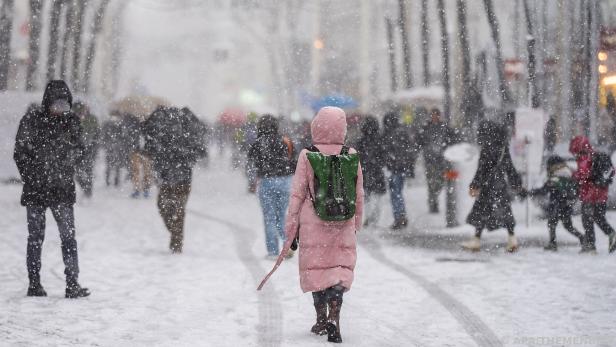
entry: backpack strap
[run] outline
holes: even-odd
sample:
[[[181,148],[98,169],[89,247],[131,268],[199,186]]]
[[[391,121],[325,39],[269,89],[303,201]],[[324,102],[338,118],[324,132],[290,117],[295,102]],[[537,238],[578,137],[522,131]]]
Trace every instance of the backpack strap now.
[[[315,145],[311,145],[311,146],[304,148],[310,152],[315,152],[320,153],[320,151]]]

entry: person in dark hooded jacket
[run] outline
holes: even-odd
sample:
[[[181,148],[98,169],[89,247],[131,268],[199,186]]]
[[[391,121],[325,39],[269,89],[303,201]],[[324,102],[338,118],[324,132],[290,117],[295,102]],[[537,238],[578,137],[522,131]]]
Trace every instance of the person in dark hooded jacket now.
[[[366,196],[366,202],[365,225],[377,224],[379,217],[381,208],[380,204],[382,195],[386,194],[386,184],[384,171],[385,161],[384,159],[386,154],[382,143],[382,139],[379,133],[379,122],[374,116],[368,116],[363,122],[361,126],[362,136],[357,143],[356,148],[359,153],[364,181],[364,189]]]
[[[158,107],[145,122],[143,127],[145,136],[144,152],[152,161],[153,168],[158,175],[160,186],[157,205],[161,216],[171,236],[169,245],[171,252],[177,254],[182,253],[183,249],[185,212],[192,185],[192,170],[198,159],[205,156],[205,135],[200,121],[188,108],[180,109],[173,107]]]
[[[29,279],[28,296],[46,296],[46,292],[40,282],[41,254],[45,231],[45,212],[49,207],[57,223],[60,234],[63,261],[65,265],[66,285],[66,298],[86,297],[90,294],[87,288],[82,288],[78,282],[79,269],[73,206],[76,199],[74,176],[77,163],[82,159],[84,148],[82,141],[80,120],[71,112],[72,94],[64,81],[55,80],[48,83],[44,95],[41,108],[29,111],[21,120],[15,142],[14,157],[24,185],[20,203],[26,207],[28,229],[27,264]]]
[[[285,239],[284,227],[286,211],[288,206],[291,177],[295,169],[294,156],[294,147],[291,141],[280,134],[278,120],[271,115],[263,115],[257,123],[257,139],[250,147],[248,154],[248,166],[256,171],[256,176],[258,180],[258,195],[262,210],[264,219],[266,239],[266,247],[269,258],[276,259],[279,252],[280,242],[284,243]]]
[[[478,142],[481,148],[478,166],[475,176],[470,185],[470,195],[477,198],[467,219],[467,223],[475,227],[475,236],[470,240],[462,244],[463,248],[473,251],[480,250],[480,238],[484,229],[491,231],[501,228],[506,228],[508,232],[508,242],[506,250],[510,252],[516,252],[518,245],[514,232],[515,224],[515,219],[512,212],[511,205],[512,198],[511,193],[512,189],[523,195],[524,191],[521,186],[521,179],[513,164],[510,154],[505,128],[491,121],[485,121],[480,124],[478,132]]]
[[[394,216],[394,224],[390,227],[395,230],[405,228],[408,222],[403,191],[405,181],[407,177],[414,177],[415,153],[415,147],[408,132],[400,126],[399,115],[397,112],[389,112],[384,117],[384,131],[382,141],[385,152],[385,163],[390,173],[389,180],[389,186],[392,208]]]
[[[457,136],[452,128],[442,121],[440,111],[434,108],[431,112],[431,119],[425,126],[421,128],[417,137],[417,143],[419,148],[423,153],[426,176],[426,180],[428,184],[428,203],[430,213],[439,213],[439,204],[438,197],[445,183],[444,176],[448,164],[444,156],[445,149],[450,145],[457,142]]]

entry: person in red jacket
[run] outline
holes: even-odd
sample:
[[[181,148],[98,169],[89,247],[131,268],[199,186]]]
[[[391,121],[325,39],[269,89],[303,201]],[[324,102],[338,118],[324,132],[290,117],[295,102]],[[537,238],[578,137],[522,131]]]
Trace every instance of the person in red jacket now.
[[[592,181],[591,177],[592,165],[594,150],[587,137],[581,136],[576,136],[571,140],[569,150],[576,158],[578,168],[573,177],[576,179],[579,185],[579,197],[582,203],[582,221],[585,232],[585,241],[581,252],[588,253],[596,253],[595,241],[594,224],[597,224],[602,231],[609,237],[609,253],[616,251],[616,234],[614,230],[606,220],[606,210],[608,195],[608,186],[599,186]]]

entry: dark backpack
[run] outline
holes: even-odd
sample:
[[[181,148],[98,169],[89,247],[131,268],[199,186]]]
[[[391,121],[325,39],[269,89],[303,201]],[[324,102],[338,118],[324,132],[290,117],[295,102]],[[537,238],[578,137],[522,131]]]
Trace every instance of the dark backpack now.
[[[359,164],[359,157],[357,153],[349,154],[349,147],[343,146],[339,155],[325,155],[321,153],[315,145],[308,149],[307,157],[314,172],[314,186],[315,196],[310,195],[316,213],[319,218],[326,221],[343,221],[348,220],[355,216],[356,206],[356,193],[357,175]]]
[[[615,174],[612,162],[610,157],[607,153],[598,152],[593,154],[591,166],[590,181],[595,185],[599,187],[607,187],[612,184],[614,175]]]

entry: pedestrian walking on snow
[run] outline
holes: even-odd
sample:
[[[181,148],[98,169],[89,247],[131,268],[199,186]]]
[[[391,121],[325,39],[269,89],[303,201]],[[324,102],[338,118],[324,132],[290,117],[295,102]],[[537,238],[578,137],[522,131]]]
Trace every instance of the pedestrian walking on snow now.
[[[82,159],[84,148],[81,125],[77,116],[71,111],[72,97],[70,90],[64,81],[55,80],[48,83],[45,90],[41,108],[32,109],[21,119],[15,143],[14,158],[24,185],[20,203],[26,207],[28,231],[27,256],[27,267],[29,279],[28,296],[47,296],[46,292],[41,284],[40,278],[42,246],[45,234],[45,211],[50,209],[57,223],[60,234],[62,255],[65,266],[66,283],[65,298],[85,297],[90,295],[89,289],[81,287],[78,281],[79,273],[77,243],[75,237],[74,206],[76,198],[74,175],[77,163]]]
[[[556,234],[556,230],[557,224],[561,221],[566,230],[579,239],[581,245],[583,246],[584,242],[584,236],[574,227],[572,222],[573,206],[577,200],[577,184],[572,176],[572,172],[563,158],[553,155],[547,159],[548,180],[541,188],[534,189],[529,192],[529,196],[541,196],[548,195],[549,202],[547,212],[549,236],[549,244],[543,248],[547,251],[557,251]]]
[[[364,225],[376,225],[380,216],[382,196],[387,192],[384,169],[385,165],[385,151],[382,144],[382,138],[379,132],[379,121],[373,116],[366,117],[361,126],[362,135],[358,142],[356,147],[360,157],[364,182],[365,202],[365,221]]]
[[[454,130],[441,120],[441,115],[438,109],[431,110],[431,119],[419,132],[417,139],[417,144],[419,148],[423,153],[426,177],[428,185],[428,203],[430,213],[439,213],[439,195],[444,185],[444,175],[447,168],[448,164],[444,156],[445,149],[450,145],[456,142],[457,135],[455,134]]]
[[[475,236],[470,240],[462,244],[463,248],[473,251],[479,251],[481,246],[480,239],[484,229],[491,231],[501,228],[506,228],[508,233],[508,241],[506,249],[509,252],[515,252],[519,246],[514,232],[515,222],[511,207],[512,196],[511,191],[524,194],[521,185],[521,179],[513,164],[510,154],[506,132],[502,126],[490,121],[483,121],[478,130],[478,143],[481,147],[478,167],[474,178],[470,185],[469,194],[477,198],[467,219],[467,223],[475,227]]]
[[[415,147],[407,131],[401,127],[398,112],[389,112],[384,117],[384,130],[382,143],[385,150],[385,164],[390,174],[389,179],[389,190],[394,220],[391,229],[396,230],[405,228],[408,223],[404,193],[405,181],[407,177],[414,177],[415,155]]]
[[[264,115],[257,121],[257,138],[249,148],[247,164],[249,170],[254,170],[254,173],[248,173],[257,177],[257,192],[263,215],[265,229],[267,256],[274,259],[279,255],[280,244],[286,241],[284,230],[285,217],[289,201],[289,193],[292,175],[295,169],[294,156],[294,147],[290,139],[280,134],[278,119],[270,115]],[[288,256],[292,256],[292,252],[288,252]]]
[[[127,114],[123,118],[123,131],[127,132],[128,140],[129,166],[130,175],[134,190],[130,197],[136,199],[140,197],[149,198],[153,178],[152,175],[152,162],[150,157],[145,153],[144,148],[145,140],[143,130],[143,120],[136,116]]]
[[[102,130],[102,144],[105,151],[105,180],[106,186],[110,186],[112,184],[116,187],[120,186],[121,178],[121,169],[128,166],[128,158],[125,152],[125,140],[123,136],[122,125],[122,116],[117,112],[112,112],[108,120],[103,123]]]
[[[608,251],[611,253],[616,251],[616,235],[614,230],[606,220],[606,216],[608,193],[609,186],[612,182],[614,174],[614,170],[609,156],[603,153],[595,152],[588,139],[583,136],[576,136],[571,140],[569,150],[576,158],[577,164],[577,170],[573,176],[577,181],[579,185],[579,197],[582,203],[582,221],[585,231],[584,244],[582,248],[582,253],[596,253],[594,224],[597,224],[602,231],[608,236]]]
[[[170,234],[170,241],[169,246],[172,253],[182,253],[184,242],[184,226],[186,206],[192,186],[192,170],[198,158],[205,156],[205,135],[200,128],[200,124],[196,118],[192,116],[189,109],[180,109],[173,107],[158,107],[144,124],[144,132],[145,136],[144,153],[152,159],[153,167],[159,178],[159,192],[157,204],[161,216]]]
[[[318,112],[311,125],[312,138],[314,145],[300,153],[291,191],[291,196],[285,228],[287,239],[274,268],[259,285],[259,291],[268,279],[283,261],[287,251],[299,241],[299,261],[300,283],[303,292],[312,292],[316,314],[316,323],[310,331],[321,336],[327,333],[329,342],[342,342],[340,331],[340,315],[344,293],[350,290],[353,282],[356,259],[356,234],[362,226],[363,202],[363,177],[357,153],[344,145],[347,127],[344,110],[334,107],[324,107]],[[328,183],[335,185],[336,189],[328,189]]]

